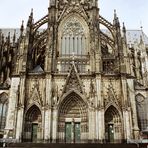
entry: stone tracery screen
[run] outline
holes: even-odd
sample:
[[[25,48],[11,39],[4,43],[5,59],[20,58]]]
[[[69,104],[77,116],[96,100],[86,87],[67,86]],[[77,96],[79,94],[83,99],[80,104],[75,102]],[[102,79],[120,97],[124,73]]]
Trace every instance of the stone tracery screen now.
[[[148,117],[147,119],[148,115],[147,110],[148,101],[145,99],[147,98],[145,98],[141,95],[137,95],[136,98],[136,103],[137,111],[138,119],[138,123],[140,130],[144,130],[147,129],[148,125]]]
[[[84,27],[79,21],[76,17],[71,17],[73,18],[68,19],[68,21],[66,22],[62,28],[61,37],[61,50],[60,54],[63,55],[72,55],[74,54],[76,56],[81,55],[85,55],[86,53],[86,48],[87,48],[86,44],[87,40]]]
[[[5,94],[2,94],[0,97],[0,130],[4,130],[6,122],[6,118],[8,107],[8,98],[6,97],[9,97]]]

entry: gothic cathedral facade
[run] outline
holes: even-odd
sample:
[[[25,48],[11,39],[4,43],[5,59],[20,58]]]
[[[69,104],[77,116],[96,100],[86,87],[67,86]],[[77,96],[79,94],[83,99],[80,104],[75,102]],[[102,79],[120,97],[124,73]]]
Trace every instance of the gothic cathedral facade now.
[[[108,21],[99,14],[98,0],[51,0],[49,5],[48,14],[38,21],[34,22],[32,11],[25,30],[22,23],[19,37],[16,42],[16,35],[14,34],[13,39],[10,39],[10,35],[5,39],[1,31],[0,36],[0,50],[1,55],[0,60],[1,65],[0,69],[1,83],[0,88],[1,126],[1,134],[6,138],[11,138],[26,142],[36,142],[38,141],[76,143],[83,142],[120,142],[135,139],[139,139],[142,131],[146,130],[148,126],[148,117],[147,113],[148,103],[148,64],[147,49],[141,36],[139,45],[129,46],[127,42],[125,25],[121,29],[119,20],[115,12],[113,23]],[[101,28],[102,24],[108,31],[107,35]],[[45,23],[47,27],[46,29],[40,29]]]

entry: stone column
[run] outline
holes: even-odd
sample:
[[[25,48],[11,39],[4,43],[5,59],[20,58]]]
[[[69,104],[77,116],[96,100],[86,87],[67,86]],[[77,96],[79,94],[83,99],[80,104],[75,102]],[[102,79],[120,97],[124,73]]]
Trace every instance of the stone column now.
[[[44,137],[45,141],[50,141],[51,137],[51,110],[52,109],[49,108],[45,109],[45,114],[44,114],[45,116],[44,121],[45,119],[44,124]]]
[[[41,138],[44,142],[45,138],[44,137],[46,129],[45,131],[45,109],[46,108],[42,107],[42,109],[41,113],[42,111],[41,115],[42,113],[41,118],[42,118],[41,127],[42,131],[41,129]]]
[[[23,123],[23,119],[24,115],[23,116],[24,112],[24,107],[20,107],[18,111],[17,116],[16,129],[16,139],[19,141],[23,140],[22,139]]]
[[[98,121],[99,135],[99,142],[103,142],[103,141],[105,138],[105,122],[104,115],[105,117],[104,110],[105,109],[100,109],[98,112],[98,119],[99,123]]]
[[[6,138],[8,138],[9,131],[13,131],[13,135],[15,132],[15,126],[16,112],[17,114],[16,110],[17,102],[18,95],[18,91],[19,87],[20,79],[19,77],[12,77],[11,81],[11,85],[9,99],[8,112],[7,114],[6,125],[5,129],[7,134],[3,136]],[[14,134],[13,136],[15,136]]]
[[[96,127],[98,127],[96,130],[97,134],[95,135],[98,135],[99,142],[100,142],[104,139],[104,135],[105,131],[104,126],[105,122],[104,124],[104,110],[103,108],[104,104],[103,99],[101,95],[101,89],[102,91],[101,82],[101,75],[98,75],[96,78],[96,92],[97,98],[96,96],[97,100],[96,103],[98,117],[96,119]]]
[[[89,119],[89,139],[88,137],[89,141],[90,142],[94,142],[96,134],[95,127],[95,111],[93,107],[91,107],[90,106],[88,115]]]
[[[122,89],[123,99],[122,103],[123,105],[122,104],[123,108],[123,116],[124,126],[123,124],[124,128],[124,138],[128,140],[132,139],[131,138],[131,129],[130,124],[131,126],[130,120],[131,122],[130,118],[130,114],[128,110],[128,103],[129,101],[127,95],[128,97],[127,90],[127,83],[126,78],[122,77],[121,79],[122,83],[121,81],[122,85]]]
[[[131,104],[132,114],[133,127],[134,139],[139,139],[139,131],[138,124],[137,113],[136,106],[135,95],[134,84],[134,80],[133,79],[129,79],[127,80],[129,91],[129,96]]]
[[[131,135],[131,128],[130,124],[131,126],[130,121],[130,116],[128,110],[124,109],[123,113],[124,125],[124,138],[128,140],[130,140],[132,138]]]
[[[51,105],[52,91],[51,93],[52,89],[52,78],[50,74],[47,74],[46,77],[46,100],[45,101],[46,105],[52,106]]]
[[[95,130],[96,136],[95,135],[95,140],[97,140],[98,142],[99,138],[99,117],[98,119],[99,115],[98,117],[99,112],[98,109],[96,109],[95,114],[95,120],[96,118],[95,124],[96,122],[95,128],[96,126]]]
[[[56,107],[52,109],[54,110],[53,111],[52,116],[53,114],[52,119],[52,142],[55,143],[58,137],[57,136],[57,131],[58,133],[57,128],[58,124],[57,126],[58,122],[57,124],[58,116],[58,112]]]
[[[16,139],[20,141],[21,140],[22,140],[23,123],[24,111],[24,106],[25,92],[24,94],[25,90],[24,92],[25,88],[25,75],[22,73],[21,72],[20,79],[21,77],[20,82],[20,88],[18,94],[19,92],[19,98],[17,100],[17,109],[19,109],[15,112],[17,112],[16,120],[15,118],[16,130],[15,128],[16,132]]]
[[[45,125],[44,129],[45,127],[44,131],[45,129],[44,134],[44,139],[47,141],[51,139],[51,120],[52,122],[51,115],[51,111],[52,97],[52,77],[50,73],[47,73],[46,78],[46,98],[45,102],[46,106],[45,105],[45,110],[44,117],[45,115],[44,127]]]

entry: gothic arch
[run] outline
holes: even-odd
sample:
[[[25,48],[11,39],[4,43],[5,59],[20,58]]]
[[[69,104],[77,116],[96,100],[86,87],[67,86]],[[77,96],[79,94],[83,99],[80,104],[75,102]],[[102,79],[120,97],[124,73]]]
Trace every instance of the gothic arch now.
[[[76,17],[81,23],[87,31],[88,35],[89,33],[89,27],[86,21],[80,14],[76,13],[70,13],[70,14],[65,16],[60,23],[58,29],[59,27],[59,31],[61,27],[66,23],[69,18]]]
[[[8,94],[4,92],[0,94],[0,131],[3,131],[5,127],[6,122],[6,118],[8,109]]]
[[[121,113],[119,112],[117,108],[112,105],[108,107],[105,112],[105,138],[107,142],[120,142],[119,140],[123,139],[123,134],[122,136],[123,130],[123,126]]]
[[[115,39],[114,30],[114,26],[109,22],[101,16],[99,16],[99,23],[101,24],[109,30],[113,38],[114,39]]]
[[[139,128],[141,131],[146,129],[148,125],[147,113],[148,109],[147,108],[148,104],[148,100],[141,94],[139,94],[141,93],[137,94],[135,98],[136,100],[137,115],[138,123]]]
[[[26,116],[27,113],[33,106],[36,107],[41,111],[41,109],[40,105],[36,102],[32,103],[34,104],[29,104],[26,109],[25,114]]]
[[[48,23],[48,15],[45,16],[35,23],[33,27],[34,32],[35,34],[37,30],[43,25],[47,23]]]
[[[57,48],[60,55],[63,54],[69,54],[76,53],[76,55],[79,54],[81,55],[82,54],[86,55],[89,51],[89,39],[90,41],[89,32],[89,28],[87,22],[84,20],[85,19],[78,14],[76,13],[72,13],[70,14],[64,18],[63,19],[60,23],[58,29],[58,48]],[[69,50],[68,51],[68,46],[71,45]]]
[[[41,135],[42,131],[41,132],[42,125],[41,127],[42,123],[42,116],[41,111],[38,106],[34,105],[32,105],[27,111],[25,114],[24,121],[24,126],[23,141],[26,142],[38,142],[36,141],[41,139]]]
[[[105,112],[112,106],[113,107],[117,110],[121,118],[122,116],[121,110],[115,103],[111,102],[108,104],[107,105],[105,108]]]
[[[79,98],[80,98],[84,101],[87,106],[88,106],[88,102],[85,98],[85,96],[76,90],[72,90],[68,91],[66,94],[65,93],[59,101],[58,104],[58,109],[59,109],[61,105],[64,100],[64,99],[73,94]]]
[[[33,105],[27,110],[26,115],[27,120],[31,120],[30,119],[32,120],[33,115],[36,115],[34,113],[38,112],[37,113],[37,114],[41,114],[41,112],[38,106],[34,105]]]
[[[66,129],[66,124],[67,122],[73,124],[79,122],[80,126],[80,130],[81,134],[80,139],[87,139],[88,127],[88,109],[87,105],[82,98],[73,91],[65,96],[65,97],[61,102],[58,111],[58,137],[60,141],[65,141],[66,135],[65,131]]]

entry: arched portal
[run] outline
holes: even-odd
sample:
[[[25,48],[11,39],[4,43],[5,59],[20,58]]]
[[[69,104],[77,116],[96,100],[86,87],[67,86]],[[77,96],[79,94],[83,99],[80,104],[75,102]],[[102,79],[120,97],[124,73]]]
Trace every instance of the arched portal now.
[[[80,96],[73,92],[74,93],[69,94],[63,101],[60,106],[59,110],[59,114],[58,121],[59,121],[58,126],[58,130],[59,140],[60,142],[73,143],[78,143],[87,139],[88,129],[88,112],[86,103],[84,102]]]
[[[118,111],[114,106],[110,106],[105,113],[105,137],[107,141],[108,142],[112,142],[110,143],[116,142],[120,142],[122,138],[122,126],[121,119],[120,115]]]
[[[87,23],[84,19],[84,18],[77,14],[75,13],[71,13],[73,14],[70,14],[63,19],[59,25],[58,30],[58,48],[57,46],[58,51],[59,61],[60,61],[57,66],[57,69],[60,71],[69,71],[72,61],[74,59],[78,59],[78,61],[76,63],[78,62],[78,70],[82,72],[87,70],[86,69],[88,64],[90,48],[90,37],[89,28]],[[73,59],[71,58],[73,57]]]
[[[4,133],[4,131],[6,124],[6,120],[8,108],[8,95],[6,93],[2,93],[1,95],[0,93],[0,138],[2,138]]]
[[[36,142],[41,139],[41,122],[42,124],[41,116],[41,112],[37,106],[35,105],[33,105],[27,112],[25,116],[24,132],[23,139],[26,142]]]
[[[137,95],[136,96],[136,106],[137,110],[138,124],[140,131],[143,131],[147,129],[148,123],[148,119],[147,112],[148,108],[147,110],[147,105],[148,103],[145,101],[147,101],[143,95],[139,94]]]

